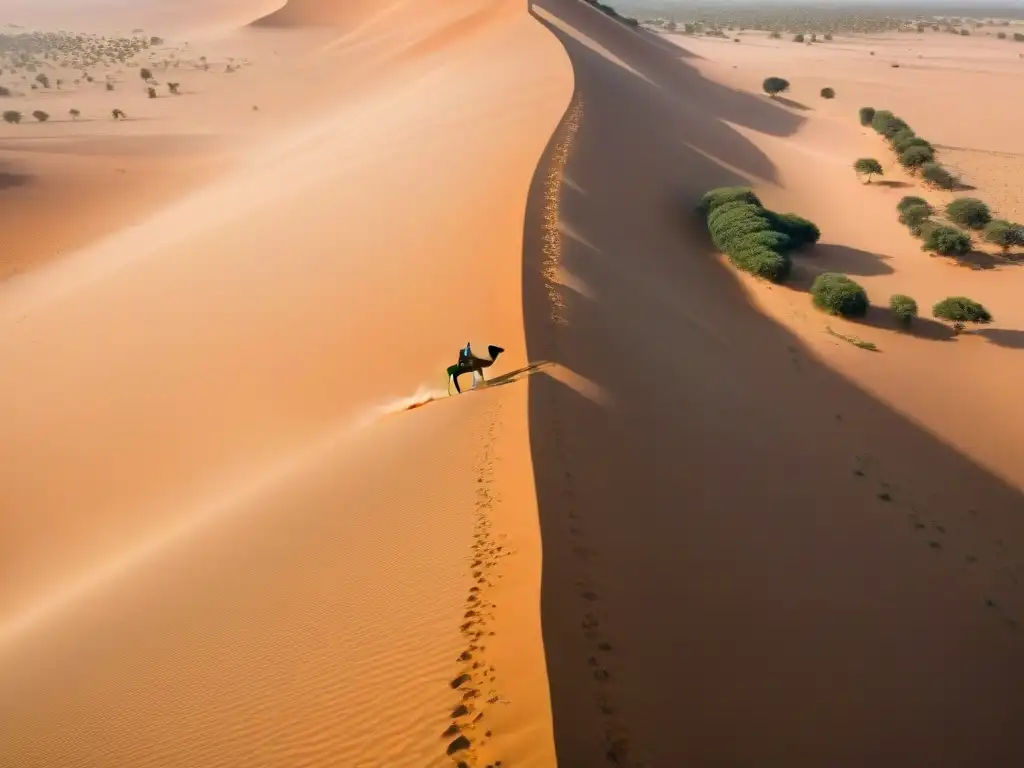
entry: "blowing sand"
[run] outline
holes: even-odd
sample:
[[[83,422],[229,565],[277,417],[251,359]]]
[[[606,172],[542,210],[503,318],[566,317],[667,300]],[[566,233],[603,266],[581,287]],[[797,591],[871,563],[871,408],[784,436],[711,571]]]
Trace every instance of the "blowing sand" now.
[[[0,537],[0,765],[19,766],[594,766],[1008,766],[1024,763],[1023,702],[1024,413],[1015,392],[1023,374],[1019,268],[990,254],[971,269],[926,256],[896,219],[895,201],[917,188],[855,117],[860,105],[891,109],[909,120],[1001,215],[1021,219],[1019,178],[991,158],[1024,154],[1007,94],[1022,78],[1008,43],[895,36],[806,47],[749,34],[741,42],[669,38],[627,28],[579,0],[489,0],[224,3],[156,6],[137,21],[108,1],[89,17],[98,30],[149,29],[189,62],[180,97],[147,98],[136,68],[122,74],[124,86],[10,97],[27,116],[42,103],[79,104],[96,120],[0,125],[5,227],[19,233],[0,284],[3,504]],[[769,205],[813,218],[825,234],[784,287],[748,280],[714,253],[692,206],[709,187],[749,183]],[[894,291],[913,294],[924,310],[946,294],[969,294],[993,310],[993,326],[955,338],[935,322],[899,334],[880,312],[854,324],[813,312],[805,287],[826,268],[854,275],[880,307]],[[449,400],[442,373],[466,339],[508,350],[488,373],[497,386]],[[860,184],[849,165],[864,154],[884,159],[888,184]],[[977,111],[950,118],[939,97],[971,88]],[[794,83],[784,100],[758,93],[768,74]],[[826,331],[869,338],[881,352],[862,351]],[[132,119],[108,119],[115,97]]]

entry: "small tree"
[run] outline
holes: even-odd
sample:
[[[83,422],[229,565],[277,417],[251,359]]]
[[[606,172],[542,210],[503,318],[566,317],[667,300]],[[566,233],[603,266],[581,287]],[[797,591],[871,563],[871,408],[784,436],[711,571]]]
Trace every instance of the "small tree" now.
[[[936,187],[944,189],[951,190],[955,188],[958,181],[956,177],[944,167],[934,162],[930,162],[922,165],[920,170],[922,179],[929,184]]]
[[[3,112],[2,117],[4,121],[10,124],[17,124],[21,122],[22,116],[21,112],[14,110],[8,110]]]
[[[147,68],[144,67],[140,69],[140,78],[146,81],[153,79],[152,72]]]
[[[121,109],[116,108],[111,111],[112,118],[116,120],[123,119],[127,116],[125,114]]]
[[[147,90],[148,96],[150,99],[154,99],[158,97],[157,96],[156,89],[153,87],[148,87]]]
[[[43,73],[36,74],[35,80],[41,85],[45,88],[50,88],[50,81],[47,75]]]
[[[983,229],[992,219],[990,210],[984,202],[978,199],[969,197],[955,199],[947,205],[945,211],[948,218],[955,223],[964,227],[977,230]]]
[[[873,158],[861,158],[854,161],[853,168],[858,176],[867,176],[867,183],[871,183],[871,177],[874,175],[883,175],[884,172],[880,162]]]
[[[168,82],[167,85],[168,89],[171,94],[178,95],[179,93],[180,83],[174,82]]]
[[[956,228],[945,226],[935,226],[924,229],[924,242],[921,250],[945,256],[963,256],[971,250],[971,240],[969,236]]]
[[[926,206],[929,210],[929,215],[932,213],[931,206],[926,199],[916,196],[904,196],[897,204],[897,210],[902,212],[911,207],[918,206]]]
[[[977,302],[965,297],[947,297],[933,306],[933,317],[951,322],[956,333],[963,331],[966,323],[986,324],[992,322],[992,316],[984,306]]]
[[[908,296],[901,294],[895,294],[891,296],[889,305],[890,309],[898,324],[908,329],[912,323],[914,318],[918,315],[918,306],[915,300]]]
[[[859,111],[859,118],[861,126],[870,126],[877,111],[872,107],[862,107]]]
[[[789,89],[790,85],[788,81],[779,77],[768,77],[763,82],[763,89],[769,96],[773,98],[778,94],[786,91]]]
[[[866,314],[869,302],[866,293],[862,287],[845,275],[838,273],[822,273],[815,278],[811,288],[812,301],[815,306],[826,311],[831,314],[847,317],[861,317]]]
[[[823,35],[823,39],[827,41],[832,41],[833,37],[832,33],[826,33]]]
[[[1004,220],[994,220],[986,224],[983,231],[984,240],[1000,247],[1005,255],[1011,247],[1024,246],[1024,226]]]
[[[798,33],[793,36],[793,42],[800,43],[805,43],[805,37],[803,33]]]
[[[69,114],[73,120],[77,120],[81,113],[77,108],[69,108]]]
[[[40,110],[34,110],[32,116],[39,122],[46,122],[49,118],[49,114],[44,111]]]
[[[820,94],[822,98],[827,99],[834,99],[836,94],[833,88],[829,87],[821,88]]]
[[[934,154],[931,149],[921,146],[911,146],[898,156],[898,163],[909,171],[915,172],[927,163],[934,162]]]

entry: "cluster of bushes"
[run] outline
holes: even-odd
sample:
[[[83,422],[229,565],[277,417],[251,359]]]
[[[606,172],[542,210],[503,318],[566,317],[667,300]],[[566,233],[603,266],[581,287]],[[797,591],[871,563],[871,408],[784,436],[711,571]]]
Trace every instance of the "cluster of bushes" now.
[[[774,282],[781,282],[789,275],[792,265],[791,252],[804,246],[816,243],[820,237],[820,229],[805,218],[789,213],[778,213],[765,208],[752,190],[744,187],[727,187],[712,190],[704,195],[698,209],[705,218],[714,245],[729,257],[731,262],[739,268]]]
[[[898,204],[899,221],[907,227],[914,236],[921,237],[923,241],[922,250],[946,256],[963,256],[971,250],[972,244],[970,235],[956,227],[941,224],[933,220],[935,209],[923,198],[915,196],[904,196]],[[967,197],[953,200],[944,209],[945,216],[949,221],[963,229],[979,232],[984,240],[1000,247],[1005,255],[1012,247],[1024,246],[1024,225],[1000,219],[994,219],[988,206],[982,200]]]
[[[915,133],[906,122],[887,110],[876,110],[871,107],[862,107],[859,111],[859,118],[862,125],[870,127],[885,138],[897,156],[898,162],[912,174],[920,173],[922,179],[930,185],[945,189],[954,189],[959,181],[953,174],[936,161],[934,148],[932,144]]]

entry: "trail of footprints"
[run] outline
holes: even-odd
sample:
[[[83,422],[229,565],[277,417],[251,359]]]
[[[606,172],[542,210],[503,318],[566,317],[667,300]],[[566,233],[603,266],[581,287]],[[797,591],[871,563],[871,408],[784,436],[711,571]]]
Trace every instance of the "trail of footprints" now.
[[[575,584],[579,603],[580,627],[587,649],[587,669],[593,688],[593,698],[601,725],[606,761],[612,765],[639,767],[631,746],[630,736],[613,702],[611,661],[614,649],[603,628],[600,612],[600,595],[593,578],[594,553],[587,541],[584,519],[579,515],[573,474],[570,468],[571,452],[567,446],[567,434],[557,403],[558,393],[553,393],[548,405],[556,459],[555,465],[563,468],[564,507],[573,557],[578,566]],[[561,191],[571,148],[584,114],[582,95],[578,95],[563,124],[563,134],[554,149],[551,162],[545,181],[543,227],[543,261],[542,266],[550,307],[552,342],[556,359],[563,359],[557,354],[560,344],[560,332],[568,326],[565,301],[557,287],[558,268],[562,253],[561,233],[559,228]]]
[[[493,532],[492,512],[498,496],[493,489],[495,436],[499,406],[488,417],[483,446],[475,468],[476,490],[472,552],[468,559],[473,584],[467,593],[460,631],[465,641],[465,648],[456,660],[459,672],[449,683],[456,696],[450,713],[451,723],[442,735],[446,745],[446,754],[452,757],[457,768],[477,768],[480,764],[477,748],[488,743],[492,736],[487,717],[488,710],[495,705],[506,703],[499,692],[497,669],[489,662],[487,650],[488,638],[495,636],[492,626],[496,605],[490,598],[491,589],[501,576],[499,569],[501,560],[512,553]],[[500,768],[502,760],[485,764],[486,768]]]
[[[989,567],[990,571],[989,586],[990,594],[984,598],[983,605],[989,610],[1010,630],[1017,630],[1021,623],[1008,610],[998,595],[1019,597],[1020,586],[1024,583],[1024,564],[1014,560],[1003,540],[999,538],[986,542],[978,538],[977,545],[994,552],[994,562],[983,563],[983,558],[976,549],[959,546],[950,538],[955,529],[978,536],[982,513],[975,509],[966,510],[962,517],[951,525],[946,519],[937,519],[927,512],[927,507],[916,499],[909,490],[892,483],[878,461],[865,453],[856,457],[853,474],[873,486],[872,491],[879,503],[890,505],[904,514],[911,528],[930,548],[938,553],[955,549],[962,550],[957,556],[969,568]]]

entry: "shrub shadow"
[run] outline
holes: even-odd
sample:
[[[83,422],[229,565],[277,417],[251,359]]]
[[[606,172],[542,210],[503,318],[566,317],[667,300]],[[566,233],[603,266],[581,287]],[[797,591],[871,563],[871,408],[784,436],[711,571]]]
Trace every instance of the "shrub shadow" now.
[[[802,103],[783,96],[776,96],[773,100],[778,103],[791,108],[804,111],[813,111],[813,108]]]
[[[27,185],[31,180],[32,177],[28,175],[14,172],[0,171],[0,190],[15,188]]]
[[[915,317],[909,328],[899,323],[887,306],[871,304],[865,317],[850,320],[858,324],[877,329],[891,331],[926,340],[937,341],[950,341],[956,338],[956,334],[950,326],[928,317]]]
[[[912,187],[913,185],[907,182],[899,180],[888,180],[883,179],[872,181],[869,186],[877,186],[896,189],[903,189]]]
[[[992,343],[1002,347],[1014,349],[1024,349],[1024,330],[982,328],[970,332],[976,335],[984,337]]]

